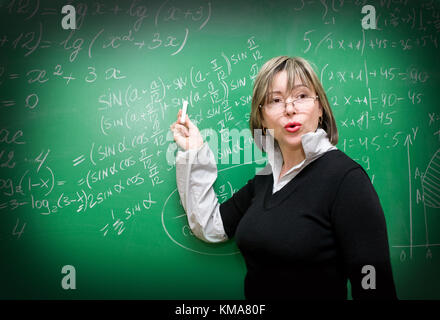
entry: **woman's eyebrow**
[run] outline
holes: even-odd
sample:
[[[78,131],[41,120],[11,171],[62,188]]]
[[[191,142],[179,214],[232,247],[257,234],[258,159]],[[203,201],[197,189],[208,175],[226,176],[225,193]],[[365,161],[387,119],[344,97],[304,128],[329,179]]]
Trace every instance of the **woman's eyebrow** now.
[[[278,90],[274,90],[276,91],[270,91],[269,94],[283,94],[283,92]]]
[[[306,88],[310,90],[311,89],[307,86],[303,84],[298,84],[300,85],[296,85],[292,87],[292,90],[294,90],[298,88],[302,87]],[[270,91],[269,94],[283,94],[283,92],[279,90],[273,90],[275,91]]]
[[[297,85],[296,85],[292,87],[292,91],[293,90],[300,87],[304,87],[308,89],[310,89],[307,85],[301,84]]]

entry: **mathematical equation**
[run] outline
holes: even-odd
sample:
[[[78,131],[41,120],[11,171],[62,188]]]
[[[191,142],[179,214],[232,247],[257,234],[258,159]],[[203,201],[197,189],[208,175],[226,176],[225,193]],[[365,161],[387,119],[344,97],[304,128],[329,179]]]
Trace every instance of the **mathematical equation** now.
[[[51,48],[62,48],[70,53],[68,61],[72,62],[76,60],[80,51],[87,49],[88,58],[92,58],[94,48],[107,49],[116,49],[125,45],[149,51],[161,48],[170,51],[171,56],[176,55],[184,49],[191,30],[200,31],[208,24],[212,11],[210,2],[201,2],[198,7],[176,6],[165,3],[158,7],[148,7],[142,4],[137,0],[133,0],[130,4],[126,3],[109,6],[101,2],[85,3],[79,3],[76,7],[78,16],[76,30],[72,30],[64,40],[60,42],[45,39],[45,34],[49,32],[45,30],[42,21],[38,22],[38,31],[23,32],[16,34],[0,34],[0,48],[16,50],[22,50],[24,58],[39,50]],[[38,19],[61,15],[59,7],[42,7],[42,3],[38,0],[25,2],[12,0],[3,8],[7,14],[16,16],[29,23]],[[106,28],[99,29],[91,39],[75,36],[75,31],[80,31],[86,19],[96,18],[101,16],[110,17],[118,19],[129,20],[127,31],[119,34],[107,33]],[[146,38],[136,34],[147,20],[157,30]],[[166,33],[158,31],[161,26],[169,28],[170,23],[176,25],[175,31]],[[181,28],[183,22],[185,27]]]

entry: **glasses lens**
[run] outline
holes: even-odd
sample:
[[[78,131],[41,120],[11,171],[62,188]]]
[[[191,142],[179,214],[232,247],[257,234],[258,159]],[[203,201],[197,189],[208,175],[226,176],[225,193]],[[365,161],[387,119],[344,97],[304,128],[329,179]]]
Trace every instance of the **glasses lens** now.
[[[286,105],[286,103],[290,103],[292,102],[287,102],[283,99],[273,99],[268,105],[269,109],[272,111],[277,112],[285,109]],[[310,107],[314,102],[315,98],[313,97],[303,97],[305,98],[301,98],[294,101],[294,105],[297,107]]]
[[[284,104],[286,104],[282,101],[277,101],[279,102],[274,103],[274,105],[273,109],[278,110],[279,110],[284,108]]]
[[[307,97],[303,98],[296,100],[295,104],[298,106],[305,106],[303,107],[310,106],[312,103],[313,105],[314,98],[310,97]]]
[[[284,108],[284,103],[283,99],[275,98],[277,99],[273,99],[268,105],[271,110],[276,111],[281,109]]]

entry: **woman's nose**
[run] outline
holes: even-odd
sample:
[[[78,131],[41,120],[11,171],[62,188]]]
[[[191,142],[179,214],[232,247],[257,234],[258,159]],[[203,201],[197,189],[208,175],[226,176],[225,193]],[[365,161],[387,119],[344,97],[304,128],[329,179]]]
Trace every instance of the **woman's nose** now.
[[[285,110],[286,114],[291,114],[296,113],[294,102],[290,100],[287,100],[286,103]]]

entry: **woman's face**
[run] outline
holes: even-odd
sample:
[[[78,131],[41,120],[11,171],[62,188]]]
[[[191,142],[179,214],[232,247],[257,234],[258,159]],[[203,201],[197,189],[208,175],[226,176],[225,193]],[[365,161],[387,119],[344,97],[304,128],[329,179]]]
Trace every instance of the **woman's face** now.
[[[317,97],[314,88],[310,88],[303,84],[298,76],[295,80],[294,86],[292,92],[287,92],[288,77],[286,71],[282,71],[277,73],[274,77],[268,101],[262,108],[263,122],[263,126],[269,129],[274,129],[274,137],[281,147],[297,148],[302,146],[301,141],[301,136],[306,133],[316,131],[319,121],[319,119],[322,115],[322,107],[317,99],[316,99],[299,107],[297,104],[290,103],[280,108],[280,101],[288,102],[299,98],[310,97]]]

